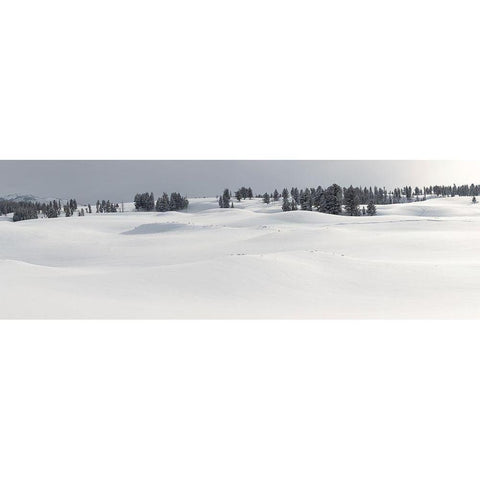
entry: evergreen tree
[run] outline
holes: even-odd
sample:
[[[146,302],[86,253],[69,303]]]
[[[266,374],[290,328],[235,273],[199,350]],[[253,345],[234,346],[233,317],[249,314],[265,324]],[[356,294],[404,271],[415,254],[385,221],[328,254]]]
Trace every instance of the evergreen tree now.
[[[291,195],[292,197],[295,201],[298,206],[299,202],[299,192],[298,188],[295,187],[291,189]]]
[[[13,222],[21,221],[25,220],[36,219],[38,218],[36,207],[32,204],[28,204],[28,202],[20,202],[13,206],[14,210],[13,211]]]
[[[58,210],[58,205],[55,201],[49,203],[45,210],[45,216],[48,218],[57,218],[60,212]]]
[[[324,192],[322,187],[318,186],[313,193],[312,204],[313,207],[318,211],[323,211],[324,209]]]
[[[285,212],[286,211],[290,211],[292,210],[291,205],[288,199],[288,193],[287,191],[287,196],[283,196],[282,210]]]
[[[356,192],[352,185],[347,189],[345,190],[344,199],[346,213],[351,216],[358,216],[360,212],[359,209],[359,200]]]
[[[170,210],[177,210],[175,211],[182,210],[188,208],[189,203],[187,198],[182,196],[181,194],[177,192],[173,192],[170,196],[170,200],[169,204],[170,206]]]
[[[224,189],[223,195],[223,208],[229,208],[230,206],[230,201],[231,197],[229,189]]]
[[[153,211],[155,207],[155,204],[153,192],[151,192],[148,198],[146,210],[149,211]]]
[[[274,201],[278,201],[280,196],[278,191],[277,190],[276,188],[273,193],[273,199]]]
[[[263,203],[268,204],[270,203],[270,197],[268,193],[265,193],[263,196]]]
[[[313,200],[312,192],[311,189],[307,188],[305,190],[301,190],[299,196],[300,206],[302,210],[312,210]]]
[[[372,216],[376,214],[376,208],[374,202],[373,204],[373,200],[370,200],[370,201],[367,206],[367,214],[371,216]]]
[[[157,198],[156,207],[156,211],[160,212],[164,212],[168,211],[170,207],[168,195],[164,192],[162,196]]]
[[[327,188],[324,194],[324,209],[325,213],[333,214],[337,215],[342,213],[342,189],[337,184],[333,184]]]

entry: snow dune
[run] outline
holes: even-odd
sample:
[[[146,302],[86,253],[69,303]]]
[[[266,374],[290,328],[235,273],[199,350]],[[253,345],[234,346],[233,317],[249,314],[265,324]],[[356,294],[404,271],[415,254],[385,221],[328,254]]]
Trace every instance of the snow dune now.
[[[376,217],[334,216],[305,211],[281,212],[280,202],[266,206],[257,199],[235,202],[235,209],[218,209],[214,198],[191,199],[188,212],[136,213],[129,204],[125,213],[90,215],[79,217],[34,220],[14,223],[3,219],[0,223],[0,318],[438,318],[480,318],[480,301],[477,291],[480,281],[480,205],[472,205],[470,197],[434,199],[416,203],[380,206]]]

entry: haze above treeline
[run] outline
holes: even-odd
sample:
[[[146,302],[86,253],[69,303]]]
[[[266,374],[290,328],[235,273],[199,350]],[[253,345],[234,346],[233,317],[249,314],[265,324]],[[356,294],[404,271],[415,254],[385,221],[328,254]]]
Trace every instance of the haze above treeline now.
[[[173,161],[103,161],[42,161],[0,161],[0,196],[14,193],[34,195],[38,197],[69,198],[73,196],[81,202],[93,202],[98,199],[109,198],[114,201],[131,202],[137,192],[151,191],[158,195],[164,192],[178,191],[189,197],[214,196],[219,195],[225,187],[235,190],[243,185],[250,185],[256,194],[294,186],[301,187],[327,186],[334,183],[344,186],[376,186],[390,189],[407,185],[422,187],[436,184],[441,185],[480,183],[480,162],[448,161],[290,161],[273,160],[221,161],[196,160]]]

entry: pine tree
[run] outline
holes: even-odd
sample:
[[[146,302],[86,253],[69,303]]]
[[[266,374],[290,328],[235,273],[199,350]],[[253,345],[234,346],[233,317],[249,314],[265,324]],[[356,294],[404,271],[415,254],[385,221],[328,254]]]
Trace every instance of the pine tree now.
[[[295,187],[291,189],[291,195],[297,205],[299,204],[299,191],[297,187]]]
[[[270,197],[268,193],[265,193],[263,196],[263,203],[268,204],[270,203]]]
[[[153,211],[155,208],[155,202],[153,192],[151,193],[146,192],[142,194],[136,194],[134,198],[135,208],[138,211]],[[105,206],[103,205],[103,209],[105,212]]]
[[[60,212],[58,210],[58,205],[54,200],[53,204],[51,201],[48,205],[45,211],[45,214],[47,218],[57,218]]]
[[[278,201],[280,196],[278,191],[277,190],[276,188],[273,193],[273,199],[274,201]]]
[[[285,213],[285,211],[290,211],[292,210],[291,205],[288,199],[288,195],[283,197],[282,209]]]
[[[316,190],[315,190],[313,194],[312,205],[317,211],[324,211],[324,192],[322,187],[318,186]]]
[[[360,212],[359,209],[359,201],[358,196],[355,190],[352,185],[347,189],[345,191],[344,197],[345,207],[346,213],[351,216],[358,216]]]
[[[312,210],[313,201],[311,189],[307,188],[305,190],[301,190],[299,196],[301,210]]]
[[[13,211],[13,219],[12,217],[13,222],[23,221],[24,220],[37,219],[38,217],[36,207],[32,204],[27,202],[23,202],[15,203],[12,205]]]
[[[375,215],[376,213],[376,207],[372,200],[370,200],[367,206],[367,214],[371,216]]]
[[[229,189],[224,189],[223,195],[223,208],[229,208],[230,206],[230,201],[231,197]]]
[[[163,212],[169,211],[170,207],[170,204],[168,194],[164,192],[162,196],[157,199],[156,207],[156,211]]]
[[[155,207],[155,204],[153,192],[152,192],[148,198],[148,201],[146,210],[149,211],[153,211]]]
[[[337,184],[333,184],[327,188],[324,194],[324,209],[325,213],[333,214],[337,215],[342,213],[342,189]]]

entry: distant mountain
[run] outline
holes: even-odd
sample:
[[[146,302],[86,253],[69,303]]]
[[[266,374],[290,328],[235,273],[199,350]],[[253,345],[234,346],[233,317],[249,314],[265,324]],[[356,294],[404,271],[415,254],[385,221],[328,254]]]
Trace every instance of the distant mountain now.
[[[29,202],[34,202],[47,203],[54,200],[59,200],[52,197],[45,198],[36,196],[29,194],[22,194],[15,193],[11,194],[0,194],[0,200],[20,201]],[[63,200],[61,198],[62,202],[63,204]]]

